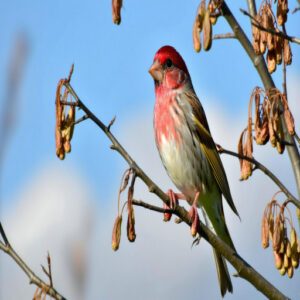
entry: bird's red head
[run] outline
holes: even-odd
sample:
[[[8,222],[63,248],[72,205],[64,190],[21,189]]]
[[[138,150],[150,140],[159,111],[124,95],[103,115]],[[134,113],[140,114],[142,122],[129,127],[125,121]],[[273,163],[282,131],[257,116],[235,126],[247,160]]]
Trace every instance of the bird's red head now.
[[[168,60],[171,60],[172,64],[183,71],[188,74],[188,70],[184,61],[180,54],[178,53],[174,47],[167,45],[162,47],[156,52],[154,59],[154,61],[158,60],[162,65],[166,64]]]
[[[176,49],[171,46],[163,46],[156,52],[153,63],[149,71],[154,80],[155,80],[156,86],[163,85],[169,88],[176,88],[182,84],[186,79],[190,77],[188,70],[184,61],[180,54],[176,50]]]

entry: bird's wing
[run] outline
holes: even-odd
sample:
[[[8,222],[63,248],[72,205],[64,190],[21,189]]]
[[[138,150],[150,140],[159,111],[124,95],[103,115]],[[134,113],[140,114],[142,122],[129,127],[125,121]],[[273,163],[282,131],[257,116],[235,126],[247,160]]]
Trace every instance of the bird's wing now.
[[[221,160],[212,137],[210,133],[208,125],[204,111],[200,102],[195,93],[193,92],[186,92],[185,95],[190,104],[192,108],[192,116],[186,116],[188,122],[194,124],[194,126],[190,126],[190,128],[195,128],[195,132],[200,142],[200,146],[203,150],[205,154],[213,172],[214,177],[220,189],[232,210],[239,216],[239,215],[233,201],[230,190],[225,171]]]

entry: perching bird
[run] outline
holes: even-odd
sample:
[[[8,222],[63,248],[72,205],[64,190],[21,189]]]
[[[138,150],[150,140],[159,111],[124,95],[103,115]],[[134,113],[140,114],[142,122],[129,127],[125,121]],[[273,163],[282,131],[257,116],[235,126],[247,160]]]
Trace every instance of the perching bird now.
[[[235,249],[225,222],[222,200],[222,193],[232,210],[238,215],[237,210],[233,202],[224,168],[209,129],[204,110],[194,90],[188,70],[184,61],[179,53],[172,46],[164,46],[158,50],[154,57],[154,61],[149,71],[154,80],[156,98],[154,112],[154,126],[156,143],[161,159],[170,178],[191,205],[202,208],[210,226],[219,237],[231,247]],[[214,249],[214,253],[221,293],[223,297],[227,291],[233,292],[232,284],[224,258]]]

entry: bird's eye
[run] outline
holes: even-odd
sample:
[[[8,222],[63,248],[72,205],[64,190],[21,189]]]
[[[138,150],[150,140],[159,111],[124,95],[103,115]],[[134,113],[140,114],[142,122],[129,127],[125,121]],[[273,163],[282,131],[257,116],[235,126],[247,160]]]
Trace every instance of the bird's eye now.
[[[165,63],[165,65],[168,69],[169,68],[173,66],[173,63],[171,59],[167,59]]]

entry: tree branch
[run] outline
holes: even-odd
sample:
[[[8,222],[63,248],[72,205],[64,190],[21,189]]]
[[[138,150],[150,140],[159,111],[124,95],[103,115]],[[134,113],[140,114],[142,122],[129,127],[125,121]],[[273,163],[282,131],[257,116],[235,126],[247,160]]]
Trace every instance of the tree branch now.
[[[4,251],[7,254],[13,259],[24,272],[27,276],[29,278],[30,284],[33,284],[40,288],[43,292],[47,294],[57,300],[66,300],[66,298],[62,296],[59,292],[57,292],[55,288],[50,285],[47,284],[34,273],[29,267],[15,251],[9,242],[1,223],[0,224],[0,234],[4,242],[0,241],[0,250]]]
[[[252,46],[252,45],[241,27],[230,10],[225,1],[223,1],[221,7],[222,14],[232,29],[235,35],[253,63],[261,79],[266,90],[276,87],[271,76],[267,68],[266,63],[262,55],[256,55]],[[296,145],[293,137],[288,133],[286,124],[282,115],[281,120],[283,128],[285,140],[292,146],[286,146],[292,166],[294,172],[296,184],[298,192],[298,197],[300,197],[300,157],[298,149]]]
[[[198,233],[223,255],[233,266],[237,271],[240,277],[241,277],[248,281],[269,298],[276,299],[289,299],[284,295],[246,262],[239,255],[224,242],[213,233],[201,222]],[[127,162],[131,168],[135,171],[136,175],[145,183],[149,190],[151,192],[157,195],[166,205],[170,205],[168,196],[158,187],[136,163],[127,152],[110,131],[107,126],[92,113],[84,104],[80,99],[68,81],[65,80],[64,85],[73,96],[78,107],[84,111],[89,117],[106,135],[113,144],[113,149],[117,151]],[[188,225],[191,226],[191,221],[188,213],[182,206],[177,206],[173,213]],[[135,201],[135,204],[153,210],[161,212],[165,212],[165,209],[161,210],[149,204],[145,204],[141,201]]]
[[[274,173],[273,173],[266,167],[254,158],[251,158],[247,156],[241,155],[235,152],[225,149],[220,146],[219,151],[219,153],[223,153],[229,155],[242,159],[246,160],[254,164],[256,168],[260,170],[270,178],[280,189],[287,197],[289,201],[293,203],[296,207],[300,208],[300,201],[294,197],[291,193],[285,186],[278,178]]]
[[[214,40],[223,39],[234,39],[236,38],[235,34],[230,32],[231,33],[219,34],[215,34],[213,37]]]

